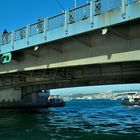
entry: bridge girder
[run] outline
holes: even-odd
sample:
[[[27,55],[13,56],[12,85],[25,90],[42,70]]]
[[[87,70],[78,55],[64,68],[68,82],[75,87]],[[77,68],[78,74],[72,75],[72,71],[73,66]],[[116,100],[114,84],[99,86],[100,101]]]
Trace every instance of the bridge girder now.
[[[47,44],[41,44],[36,52],[33,47],[15,52],[13,54],[13,59],[11,63],[3,65],[0,65],[0,88],[38,86],[39,84],[41,88],[43,84],[47,89],[48,87],[52,88],[67,87],[83,85],[91,85],[121,83],[133,83],[140,82],[140,57],[139,53],[140,51],[139,47],[140,37],[139,38],[140,30],[140,20],[129,23],[108,27],[108,32],[104,35],[102,35],[101,29],[95,31],[82,34]]]
[[[0,88],[23,87],[32,87],[33,92],[36,88],[40,90],[42,89],[59,88],[66,87],[81,86],[98,85],[109,84],[130,83],[139,83],[140,81],[140,63],[139,61],[137,62],[128,62],[120,63],[106,64],[90,65],[84,66],[72,67],[44,70],[29,71],[25,72],[13,73],[5,75],[0,75]]]

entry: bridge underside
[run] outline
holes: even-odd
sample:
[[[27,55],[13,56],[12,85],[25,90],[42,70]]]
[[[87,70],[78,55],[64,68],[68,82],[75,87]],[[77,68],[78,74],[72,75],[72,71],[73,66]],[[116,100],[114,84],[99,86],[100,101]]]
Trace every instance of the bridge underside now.
[[[49,89],[63,88],[67,87],[86,86],[96,85],[111,84],[117,84],[136,83],[140,83],[140,61],[135,61],[137,62],[128,62],[118,63],[102,64],[90,65],[75,67],[63,68],[44,70],[29,71],[23,72],[5,74],[0,76],[0,101],[4,101],[3,100],[7,102],[16,100],[17,101],[27,100],[28,98],[33,102],[37,101],[36,100],[36,95],[40,90]]]
[[[134,62],[113,63],[107,64],[99,64],[82,66],[63,68],[51,69],[47,69],[31,71],[22,72],[5,74],[0,76],[0,88],[8,88],[15,87],[13,88],[21,87],[25,89],[25,86],[31,92],[40,91],[38,90],[45,89],[51,89],[67,87],[84,86],[96,85],[111,84],[116,84],[123,83],[121,84],[128,83],[139,83],[140,81],[140,64],[139,60]]]
[[[36,46],[23,50],[18,51],[13,53],[13,59],[11,63],[3,65],[0,65],[0,88],[22,87],[22,89],[27,89],[28,92],[33,92],[37,91],[41,89],[48,89],[66,87],[93,85],[109,84],[128,83],[140,83],[140,50],[139,46],[140,38],[140,21],[138,20],[136,21],[130,22],[106,28],[109,29],[105,35],[102,34],[102,29],[91,32],[86,33],[68,38],[49,43]]]

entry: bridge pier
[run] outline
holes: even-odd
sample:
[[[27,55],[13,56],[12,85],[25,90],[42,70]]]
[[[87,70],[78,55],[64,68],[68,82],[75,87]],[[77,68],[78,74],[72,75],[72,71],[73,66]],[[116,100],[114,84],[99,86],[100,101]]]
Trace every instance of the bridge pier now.
[[[32,92],[28,93],[28,90],[25,90],[26,86],[24,89],[19,87],[17,88],[8,88],[0,89],[0,104],[1,104],[3,103],[8,105],[10,103],[18,103],[16,102],[21,103],[28,103],[37,104],[38,92]]]
[[[38,92],[34,92],[31,87],[23,87],[21,88],[22,90],[21,98],[23,102],[31,103],[36,104],[37,102]]]
[[[37,104],[37,101],[38,93],[32,93],[31,96],[31,101],[33,104]]]
[[[21,88],[7,88],[5,89],[0,89],[0,102],[4,102],[2,101],[7,102],[20,101],[21,101]]]

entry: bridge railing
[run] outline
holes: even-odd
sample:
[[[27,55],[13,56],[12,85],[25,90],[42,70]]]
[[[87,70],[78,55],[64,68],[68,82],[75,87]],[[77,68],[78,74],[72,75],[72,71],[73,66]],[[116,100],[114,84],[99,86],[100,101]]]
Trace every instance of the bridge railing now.
[[[70,23],[77,22],[77,21],[86,19],[90,17],[90,3],[88,3],[86,4],[81,6],[77,8],[69,10],[69,14],[68,17],[69,15],[69,19],[68,23]]]
[[[64,26],[65,20],[65,13],[64,12],[62,13],[52,17],[48,18],[48,30],[52,30],[56,28],[58,28]]]
[[[31,36],[43,33],[44,31],[44,25],[43,27],[44,23],[44,20],[39,20],[38,22],[30,25],[30,28],[29,31],[30,29],[29,36]]]
[[[116,9],[120,7],[121,7],[122,3],[122,0],[114,0],[114,2],[111,1],[113,0],[100,0],[102,1],[98,1],[94,4],[98,5],[98,8],[96,5],[97,9],[96,7],[96,12],[105,13],[110,11],[114,9]],[[99,8],[100,7],[102,8]]]
[[[23,27],[23,28],[16,30],[14,35],[14,39],[15,41],[25,39],[26,37],[26,27]]]
[[[140,0],[128,0],[127,2],[128,4],[132,4]]]
[[[5,45],[10,43],[11,41],[11,31],[10,33],[6,33],[1,35],[0,38],[0,45]]]
[[[41,20],[37,22],[30,25],[29,24],[29,28],[25,27],[22,28],[14,31],[14,32],[0,35],[0,46],[7,44],[8,44],[11,42],[12,42],[24,39],[24,38],[28,38],[35,35],[44,33],[45,32],[53,30],[57,28],[66,26],[66,24],[72,24],[76,22],[90,18],[105,13],[122,7],[122,9],[123,9],[122,5],[126,6],[134,3],[140,1],[140,0],[92,0],[92,9],[91,6],[91,2],[78,7],[77,8],[68,10],[68,12],[63,12],[55,16],[48,18],[46,19],[48,20]],[[66,18],[68,18],[67,21],[66,23]],[[15,43],[10,43],[13,44]],[[67,17],[66,15],[67,13]],[[13,33],[15,34],[12,34]]]

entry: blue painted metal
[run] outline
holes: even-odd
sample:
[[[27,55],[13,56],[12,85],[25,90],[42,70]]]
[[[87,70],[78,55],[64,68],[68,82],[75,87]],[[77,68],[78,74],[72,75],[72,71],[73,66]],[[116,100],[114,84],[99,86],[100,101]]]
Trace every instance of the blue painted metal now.
[[[137,2],[137,0],[128,0],[128,4],[131,4]]]
[[[90,17],[90,3],[88,3],[84,5],[76,8],[77,9],[71,9],[69,12],[69,23],[73,23],[73,20],[75,22],[79,22],[77,21],[82,20]]]
[[[48,18],[48,23],[49,21],[48,26],[49,24],[48,29],[48,30],[52,30],[56,28],[58,28],[64,26],[65,20],[65,13],[62,13],[53,17]]]
[[[127,0],[122,0],[122,16],[125,20],[126,16],[126,10]]]
[[[94,2],[91,0],[90,3],[90,24],[92,28],[94,24],[93,18],[95,6]],[[94,4],[94,5],[93,6],[93,4]]]
[[[64,25],[65,31],[65,33],[68,34],[68,24],[69,20],[68,22],[69,16],[68,14],[70,13],[67,11],[65,11],[65,25],[64,23],[65,27]]]
[[[101,0],[101,13],[105,13],[110,11],[121,7],[122,1],[123,0]]]
[[[67,37],[86,32],[101,28],[120,23],[135,19],[140,17],[140,4],[139,0],[95,0],[97,1],[91,0],[90,3],[86,3],[86,4],[81,6],[74,9],[67,10],[67,11],[53,17],[51,17],[35,23],[22,28],[3,35],[0,35],[0,54],[4,54],[10,52],[19,50],[45,43],[52,41],[53,41]],[[123,16],[125,13],[125,17]]]

